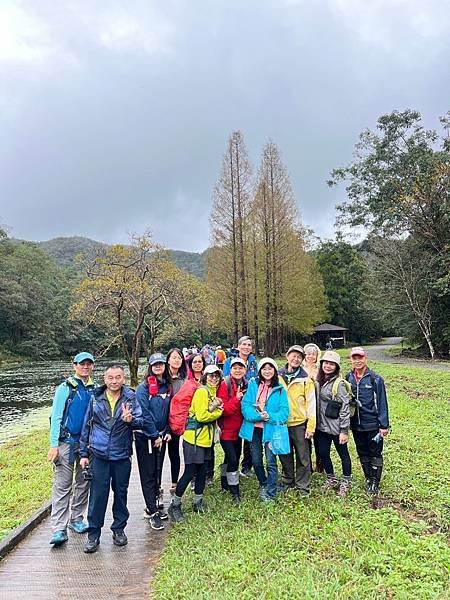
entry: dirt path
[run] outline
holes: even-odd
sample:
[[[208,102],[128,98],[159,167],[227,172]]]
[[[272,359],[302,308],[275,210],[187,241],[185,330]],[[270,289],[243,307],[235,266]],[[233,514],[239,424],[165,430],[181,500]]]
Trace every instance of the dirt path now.
[[[400,364],[410,366],[415,366],[427,369],[446,371],[450,371],[450,362],[443,362],[417,359],[408,357],[396,356],[392,356],[386,353],[386,350],[401,343],[402,339],[401,337],[392,337],[390,338],[384,338],[381,344],[365,347],[369,359],[392,364]]]

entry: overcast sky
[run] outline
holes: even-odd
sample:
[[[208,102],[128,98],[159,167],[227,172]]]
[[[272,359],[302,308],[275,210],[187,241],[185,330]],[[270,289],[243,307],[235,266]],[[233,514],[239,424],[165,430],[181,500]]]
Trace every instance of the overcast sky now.
[[[126,242],[129,233],[152,229],[156,241],[176,250],[203,251],[209,244],[208,220],[212,190],[219,173],[228,136],[234,129],[242,130],[256,171],[263,146],[270,137],[279,145],[291,178],[303,223],[325,238],[333,235],[336,202],[344,198],[344,189],[328,189],[325,182],[332,168],[348,163],[360,130],[374,127],[380,114],[409,107],[421,111],[428,127],[439,128],[438,118],[450,108],[450,3],[446,0],[129,0],[0,0],[0,223],[7,225],[12,236],[32,240],[43,240],[58,236],[82,235],[106,242]]]

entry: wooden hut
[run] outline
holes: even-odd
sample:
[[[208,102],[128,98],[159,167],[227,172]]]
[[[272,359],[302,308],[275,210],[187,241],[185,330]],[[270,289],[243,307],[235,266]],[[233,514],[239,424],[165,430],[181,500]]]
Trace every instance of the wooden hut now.
[[[322,349],[326,348],[327,343],[331,341],[333,347],[345,347],[346,343],[346,334],[347,328],[327,323],[314,326],[313,340]]]

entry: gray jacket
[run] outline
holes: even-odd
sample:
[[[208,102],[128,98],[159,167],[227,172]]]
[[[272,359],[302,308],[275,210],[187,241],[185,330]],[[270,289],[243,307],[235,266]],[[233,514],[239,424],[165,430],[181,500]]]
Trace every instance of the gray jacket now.
[[[327,404],[332,398],[332,393],[333,383],[337,377],[334,377],[319,388],[318,417],[317,429],[334,436],[343,433],[347,434],[349,429],[350,421],[349,399],[345,385],[342,381],[339,383],[335,400],[341,403],[339,418],[333,419],[325,415]]]

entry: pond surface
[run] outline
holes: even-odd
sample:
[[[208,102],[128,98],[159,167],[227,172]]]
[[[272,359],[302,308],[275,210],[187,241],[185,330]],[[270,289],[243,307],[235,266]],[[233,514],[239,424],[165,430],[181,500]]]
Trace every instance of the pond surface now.
[[[37,428],[49,427],[49,419],[55,388],[74,372],[69,361],[47,361],[16,365],[5,365],[0,368],[0,443]],[[97,361],[94,376],[96,383],[101,382],[103,369],[106,365],[117,361],[109,359],[105,361]],[[145,361],[143,361],[139,372],[143,376],[145,369]],[[117,360],[118,364],[123,364],[122,360]],[[129,373],[126,367],[127,378]]]

